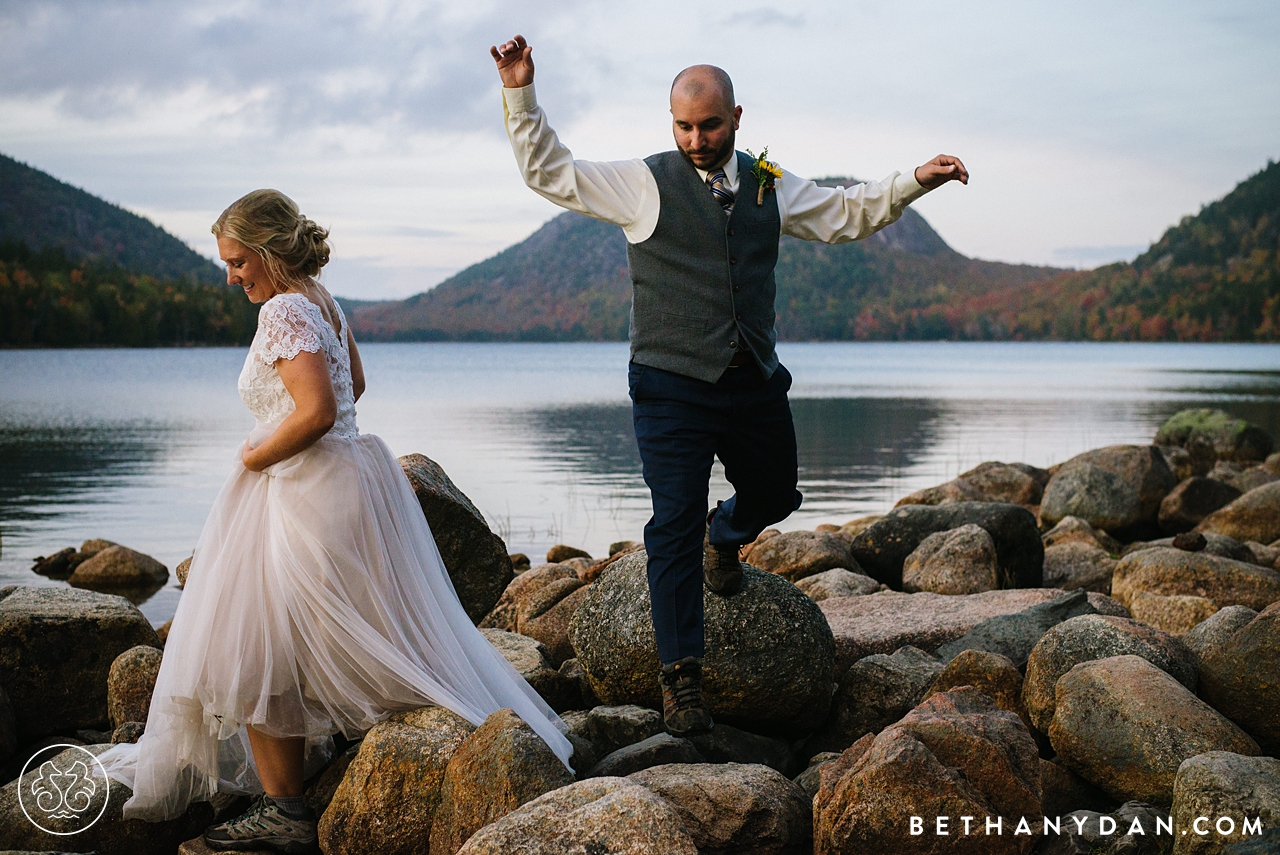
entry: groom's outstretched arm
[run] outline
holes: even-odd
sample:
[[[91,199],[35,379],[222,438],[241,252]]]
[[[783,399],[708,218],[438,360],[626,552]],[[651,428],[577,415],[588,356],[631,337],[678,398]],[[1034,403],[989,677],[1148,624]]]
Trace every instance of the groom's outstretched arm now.
[[[882,180],[835,188],[823,187],[784,170],[776,185],[783,233],[806,240],[839,243],[865,238],[898,220],[906,206],[927,192],[953,180],[967,184],[968,173],[960,159],[947,155],[940,155],[907,175],[895,172]]]
[[[640,159],[612,162],[575,161],[570,150],[561,143],[535,99],[532,48],[521,35],[500,46],[492,46],[490,51],[502,80],[506,129],[525,183],[538,194],[560,206],[622,227],[630,242],[642,241],[651,234],[656,224],[656,182],[646,164]]]

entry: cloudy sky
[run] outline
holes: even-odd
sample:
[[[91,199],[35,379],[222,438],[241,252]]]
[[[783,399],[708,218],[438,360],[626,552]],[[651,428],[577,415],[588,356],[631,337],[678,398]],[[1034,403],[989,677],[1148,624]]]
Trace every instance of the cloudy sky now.
[[[822,0],[764,5],[696,0],[492,2],[183,2],[179,0],[0,0],[0,151],[149,217],[208,255],[216,254],[208,226],[222,208],[250,188],[272,185],[294,197],[308,215],[332,227],[336,260],[325,276],[335,294],[382,299],[415,293],[526,236],[557,211],[522,186],[504,135],[498,82],[487,47],[521,31],[535,47],[539,100],[577,157],[622,160],[671,147],[665,94],[676,71],[695,62],[714,62],[731,72],[744,113],[738,147],[763,147],[797,174],[882,177],[945,152],[963,157],[973,176],[969,187],[949,186],[917,202],[917,208],[958,251],[986,259],[1078,266],[1131,257],[1175,222],[1280,155],[1280,5],[1271,0],[938,3],[921,0]]]

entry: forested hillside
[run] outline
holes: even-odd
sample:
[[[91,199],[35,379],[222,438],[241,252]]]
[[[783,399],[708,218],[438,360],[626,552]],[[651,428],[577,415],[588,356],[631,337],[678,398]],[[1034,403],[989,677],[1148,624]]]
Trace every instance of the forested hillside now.
[[[430,291],[396,302],[362,308],[353,318],[353,327],[362,337],[383,340],[625,340],[631,296],[624,236],[619,228],[567,212],[554,218],[529,238],[461,272]],[[782,237],[776,274],[779,334],[785,339],[844,339],[877,337],[876,328],[865,323],[864,312],[874,305],[902,314],[944,300],[953,300],[1031,282],[1061,272],[1057,269],[971,260],[952,250],[919,214],[909,208],[898,222],[863,241],[830,246]],[[930,330],[907,323],[908,336],[931,335]],[[853,179],[829,178],[819,182],[829,186],[852,183]]]
[[[0,154],[0,347],[148,346],[198,344],[246,344],[256,328],[256,309],[238,289],[227,289],[222,269],[146,219]]]
[[[1271,163],[1222,198],[1174,226],[1132,263],[1113,264],[1087,272],[972,260],[953,250],[910,208],[899,221],[866,241],[830,246],[782,238],[777,269],[779,335],[785,340],[1013,340],[1280,341],[1280,164]],[[254,331],[256,310],[238,290],[225,288],[219,267],[148,221],[0,154],[0,347],[133,345],[246,344]],[[625,240],[619,229],[568,212],[556,217],[527,239],[465,270],[433,289],[403,301],[345,304],[358,336],[372,340],[625,340],[630,299]]]
[[[937,337],[961,339],[1043,339],[1117,341],[1280,341],[1280,163],[1271,163],[1222,198],[1174,226],[1131,264],[1115,264],[1089,271],[1067,273],[1025,289],[1009,288],[954,305],[931,307],[926,321],[943,333]]]
[[[0,347],[152,346],[194,344],[248,344],[255,332],[257,307],[249,302],[239,288],[177,280],[161,281],[100,262],[72,261],[60,247],[33,252],[23,243],[0,243]]]
[[[114,265],[159,279],[183,279],[214,283],[223,280],[219,267],[175,237],[146,219],[6,156],[0,154],[0,243],[21,243],[35,251],[58,247],[72,260]]]
[[[783,238],[777,267],[779,336],[788,340],[1013,340],[1280,341],[1280,164],[1272,163],[1196,215],[1186,217],[1132,263],[1113,264],[1090,271],[1069,271],[980,261],[957,254],[913,211],[871,239],[832,247]],[[624,240],[618,229],[565,213],[523,242],[402,303],[365,307],[356,315],[355,328],[365,336],[386,339],[622,339],[626,334],[629,299]]]

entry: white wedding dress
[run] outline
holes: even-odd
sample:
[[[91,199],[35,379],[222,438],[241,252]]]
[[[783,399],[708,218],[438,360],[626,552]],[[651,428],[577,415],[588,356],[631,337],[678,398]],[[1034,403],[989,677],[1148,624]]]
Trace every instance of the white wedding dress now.
[[[459,602],[416,497],[396,458],[378,437],[358,433],[344,317],[340,336],[306,296],[285,292],[266,301],[238,385],[241,396],[258,422],[249,442],[257,446],[295,407],[273,363],[305,350],[326,355],[339,409],[334,427],[313,446],[257,474],[238,462],[215,502],[200,537],[165,648],[144,733],[138,743],[116,745],[100,756],[109,776],[133,788],[123,816],[157,820],[179,816],[192,801],[207,800],[216,792],[262,792],[244,727],[248,724],[269,735],[307,737],[307,775],[329,759],[334,732],[356,737],[393,712],[436,703],[477,725],[499,708],[512,708],[567,765],[572,750],[561,720],[472,624]]]

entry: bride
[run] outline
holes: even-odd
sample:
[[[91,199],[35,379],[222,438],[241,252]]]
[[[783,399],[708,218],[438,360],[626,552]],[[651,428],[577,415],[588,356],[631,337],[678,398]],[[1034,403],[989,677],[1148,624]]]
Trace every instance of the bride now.
[[[316,815],[303,804],[303,779],[329,759],[335,732],[354,738],[393,712],[436,703],[477,725],[499,708],[511,708],[534,729],[566,765],[571,752],[562,721],[474,627],[459,602],[412,489],[395,457],[378,437],[358,433],[354,404],[365,388],[360,356],[342,310],[314,277],[329,259],[328,232],[301,215],[292,200],[275,190],[257,190],[233,203],[212,226],[231,286],[241,287],[250,301],[261,305],[257,331],[238,382],[240,395],[258,423],[208,515],[168,637],[144,733],[137,744],[118,744],[99,757],[110,776],[133,788],[123,816],[155,820],[171,818],[218,792],[262,793],[246,814],[205,831],[210,848],[316,851]]]

